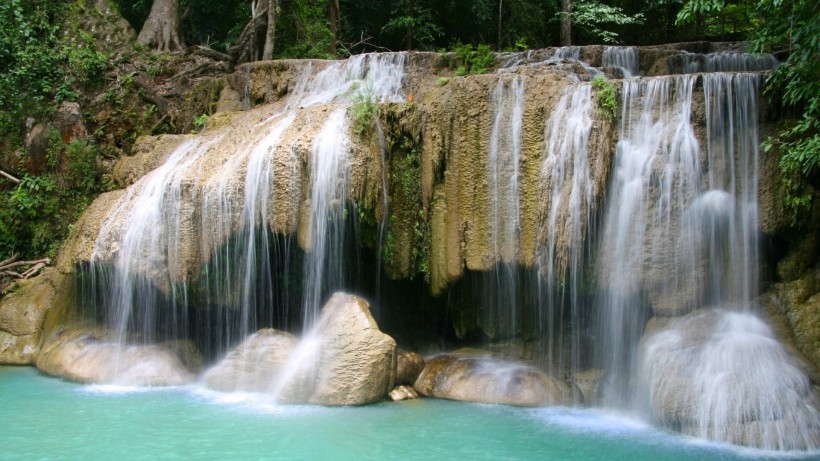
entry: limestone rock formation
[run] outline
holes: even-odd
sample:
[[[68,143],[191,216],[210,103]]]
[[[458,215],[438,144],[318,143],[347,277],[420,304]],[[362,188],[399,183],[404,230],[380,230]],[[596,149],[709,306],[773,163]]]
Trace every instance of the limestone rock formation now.
[[[667,321],[653,327],[654,331],[644,338],[639,351],[639,389],[637,393],[651,417],[666,426],[700,438],[775,450],[804,450],[820,448],[820,399],[809,378],[803,372],[797,358],[791,355],[774,339],[771,329],[750,313],[711,309],[696,311],[684,317]]]
[[[67,327],[56,332],[44,342],[42,350],[36,361],[37,368],[46,373],[66,379],[84,383],[113,384],[135,386],[173,386],[186,384],[194,381],[195,377],[183,361],[171,348],[160,345],[121,345],[111,340],[108,332],[99,328]]]
[[[476,351],[456,351],[456,353],[440,355],[427,360],[425,368],[413,386],[418,393],[424,396],[472,402],[526,406],[569,405],[572,400],[571,391],[565,383],[532,366],[496,359]]]
[[[316,325],[300,341],[290,334],[274,330],[262,330],[249,338],[227,356],[224,360],[205,375],[205,382],[209,387],[224,391],[247,391],[271,393],[281,403],[310,403],[324,405],[360,405],[383,400],[393,388],[396,375],[396,345],[393,339],[380,331],[369,310],[369,305],[362,297],[336,292],[326,304]]]
[[[64,278],[52,268],[48,268],[38,277],[18,282],[17,288],[10,294],[0,299],[0,363],[9,364],[29,364],[34,363],[40,350],[40,345],[46,313],[56,301]]]

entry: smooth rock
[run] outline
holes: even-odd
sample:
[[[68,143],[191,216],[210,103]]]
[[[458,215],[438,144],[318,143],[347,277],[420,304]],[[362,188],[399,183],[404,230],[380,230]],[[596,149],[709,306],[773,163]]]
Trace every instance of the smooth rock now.
[[[398,349],[397,352],[397,367],[395,383],[398,385],[401,384],[407,384],[412,385],[416,380],[423,370],[425,365],[425,361],[421,355],[415,352]]]
[[[111,340],[108,332],[98,328],[73,327],[60,330],[46,340],[36,362],[37,368],[46,373],[76,382],[136,386],[173,386],[186,384],[191,382],[196,378],[185,366],[181,358],[168,348],[157,345],[122,345]]]
[[[485,355],[462,354],[458,353],[440,355],[426,360],[426,366],[413,387],[420,394],[425,396],[472,402],[529,406],[566,405],[572,402],[571,391],[567,384],[548,375],[540,369],[519,363],[502,360]]]
[[[205,384],[214,389],[225,391],[246,391],[270,393],[279,403],[310,403],[324,405],[360,405],[383,400],[394,385],[396,373],[396,345],[393,339],[380,331],[369,310],[369,305],[364,299],[346,293],[335,293],[324,307],[316,325],[300,340],[289,334],[274,330],[262,330],[246,340],[205,376]]]

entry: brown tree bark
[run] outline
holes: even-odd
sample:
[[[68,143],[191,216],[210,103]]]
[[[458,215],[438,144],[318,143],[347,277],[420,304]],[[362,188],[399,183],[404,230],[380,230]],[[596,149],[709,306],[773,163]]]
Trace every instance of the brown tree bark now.
[[[138,43],[165,52],[176,51],[185,48],[179,34],[180,24],[178,10],[178,0],[154,0],[150,13],[137,39]]]
[[[411,21],[406,28],[405,35],[405,46],[407,51],[412,51],[413,47],[414,28]],[[408,0],[407,9],[407,17],[412,21],[415,19],[415,0]]]
[[[562,0],[562,13],[561,17],[560,40],[562,46],[569,46],[572,44],[571,35],[571,25],[572,21],[571,16],[572,8],[571,4],[571,0]]]
[[[275,35],[278,1],[276,0],[268,0],[267,11],[267,16],[266,35],[262,58],[264,60],[273,60],[273,53],[275,42]]]
[[[332,34],[331,48],[330,51],[334,56],[338,54],[338,40],[340,32],[340,9],[339,0],[328,0],[328,15],[330,30]]]

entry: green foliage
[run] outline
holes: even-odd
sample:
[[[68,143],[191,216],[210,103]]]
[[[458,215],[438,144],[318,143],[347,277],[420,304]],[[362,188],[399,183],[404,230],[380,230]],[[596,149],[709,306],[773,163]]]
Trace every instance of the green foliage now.
[[[642,13],[638,13],[630,15],[625,14],[621,8],[617,6],[612,6],[593,0],[580,0],[573,2],[572,17],[572,26],[583,31],[587,35],[594,40],[599,40],[606,43],[617,43],[619,38],[618,34],[614,31],[607,28],[603,28],[604,25],[638,25],[643,23],[644,17]],[[556,19],[559,19],[561,13],[559,13]]]
[[[759,14],[767,19],[752,36],[751,49],[755,52],[769,52],[786,47],[789,52],[788,59],[771,73],[767,81],[767,93],[772,100],[781,101],[787,110],[797,114],[793,121],[777,134],[763,141],[761,148],[765,153],[774,149],[784,154],[780,162],[787,193],[786,204],[794,213],[808,208],[810,199],[804,184],[820,172],[820,58],[820,23],[817,19],[820,12],[820,4],[813,0],[796,0],[787,4],[781,0],[761,0],[756,4]],[[795,173],[799,173],[803,178],[796,179]]]
[[[374,122],[379,114],[379,110],[375,100],[374,91],[371,84],[368,83],[358,88],[351,98],[353,103],[351,110],[353,121],[353,129],[356,134],[361,137],[370,132]]]
[[[686,2],[682,8],[678,12],[676,18],[676,24],[683,24],[694,21],[698,15],[715,14],[721,12],[725,5],[725,0],[691,0]]]
[[[483,44],[476,46],[468,44],[455,43],[452,48],[457,60],[458,66],[455,72],[456,76],[461,76],[469,74],[485,74],[494,64],[494,54],[489,45]]]
[[[592,81],[592,85],[596,90],[596,100],[601,114],[607,121],[611,123],[615,120],[618,111],[617,92],[614,83],[609,80],[603,75],[599,74],[594,77]]]
[[[55,2],[35,2],[23,0],[4,0],[0,5],[0,59],[0,85],[7,90],[0,92],[0,136],[14,135],[17,127],[27,116],[42,118],[53,112],[58,102],[76,99],[79,90],[97,81],[107,67],[107,57],[94,49],[92,36],[67,20],[81,6],[77,3]]]
[[[210,115],[202,113],[201,115],[194,117],[192,121],[194,128],[191,132],[195,134],[202,129],[203,129]]]
[[[436,40],[444,34],[441,28],[434,20],[430,9],[423,6],[413,9],[412,15],[410,15],[405,1],[400,1],[395,4],[393,11],[394,15],[381,29],[386,35],[393,35],[403,38],[406,44],[408,32],[410,36],[413,48],[432,49]]]
[[[311,58],[332,59],[336,56],[331,48],[333,36],[330,30],[327,14],[327,1],[313,0],[290,0],[280,2],[281,11],[277,21],[277,38],[275,54],[280,58]]]
[[[39,175],[24,174],[19,185],[14,189],[4,193],[0,199],[0,258],[20,251],[28,260],[44,256],[54,256],[63,239],[67,236],[71,225],[90,202],[102,190],[102,179],[101,170],[97,162],[98,151],[95,145],[86,140],[76,139],[65,145],[56,131],[49,134],[51,144],[46,156],[46,171]]]

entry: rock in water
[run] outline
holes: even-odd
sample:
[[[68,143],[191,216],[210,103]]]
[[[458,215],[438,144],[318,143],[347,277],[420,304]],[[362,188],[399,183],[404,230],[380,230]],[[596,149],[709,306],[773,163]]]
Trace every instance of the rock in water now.
[[[290,355],[299,342],[298,338],[289,333],[273,329],[263,329],[252,335],[244,341],[226,356],[219,364],[212,368],[205,374],[204,381],[208,387],[216,390],[229,392],[234,391],[270,392],[278,375],[287,362]]]
[[[36,362],[37,368],[48,374],[79,382],[141,386],[171,386],[187,384],[195,379],[178,355],[168,348],[160,345],[121,345],[109,339],[109,334],[103,330],[82,328],[67,328],[57,332],[46,340]]]
[[[410,386],[404,385],[399,385],[392,390],[389,394],[389,398],[393,401],[401,401],[406,400],[417,399],[418,395],[414,388]]]
[[[644,339],[639,350],[639,390],[636,394],[652,417],[664,425],[696,437],[772,450],[811,450],[820,448],[820,418],[817,393],[797,362],[774,337],[769,327],[752,314],[715,309],[696,311],[655,330]]]
[[[472,402],[526,406],[567,405],[572,402],[572,395],[567,384],[548,375],[543,371],[534,367],[518,363],[493,358],[487,355],[462,354],[456,353],[440,355],[427,360],[423,371],[414,385],[417,392],[425,396]]]
[[[396,373],[396,343],[391,337],[381,332],[370,312],[368,302],[354,295],[336,292],[324,307],[317,325],[316,333],[320,339],[320,349],[316,372],[315,390],[309,402],[325,405],[357,405],[375,402],[384,399],[393,386]]]
[[[371,314],[368,303],[360,297],[337,292],[326,304],[316,325],[300,341],[290,334],[274,330],[262,330],[249,338],[228,355],[223,361],[206,374],[205,381],[208,387],[224,391],[247,391],[271,393],[281,403],[311,403],[325,405],[360,405],[383,400],[393,388],[396,374],[396,343],[391,337],[381,332]]]
[[[412,385],[424,369],[425,363],[423,358],[419,353],[397,349],[397,367],[395,385],[406,384]]]

